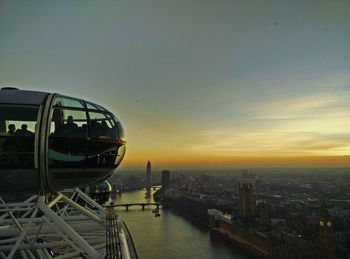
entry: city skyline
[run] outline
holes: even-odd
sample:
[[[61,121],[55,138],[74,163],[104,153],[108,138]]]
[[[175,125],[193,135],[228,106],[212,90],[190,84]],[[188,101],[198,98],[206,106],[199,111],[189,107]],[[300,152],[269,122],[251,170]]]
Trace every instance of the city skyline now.
[[[238,1],[181,1],[177,2],[153,1],[139,3],[123,2],[106,2],[102,4],[81,1],[53,3],[35,1],[28,3],[9,1],[0,1],[0,87],[13,86],[23,89],[51,91],[78,97],[102,104],[117,114],[125,127],[127,151],[123,166],[143,166],[149,160],[156,166],[311,167],[350,167],[350,27],[350,3],[346,1],[309,1],[304,3],[269,1],[265,3]]]

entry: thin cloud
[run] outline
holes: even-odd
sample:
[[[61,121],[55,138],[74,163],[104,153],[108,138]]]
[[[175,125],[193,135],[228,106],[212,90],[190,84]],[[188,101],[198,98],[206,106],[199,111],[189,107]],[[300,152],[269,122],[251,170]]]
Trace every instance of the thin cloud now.
[[[220,134],[213,130],[212,136],[205,131],[207,135],[202,135],[195,144],[190,145],[191,151],[199,153],[211,154],[217,156],[279,156],[302,155],[348,155],[350,144],[350,133],[345,133],[331,134],[308,131],[284,130],[273,129],[262,132],[254,131],[250,130],[242,131],[228,129],[225,131],[221,130]]]
[[[345,110],[349,109],[350,96],[349,92],[346,91],[341,93],[319,93],[292,99],[281,100],[269,102],[258,105],[253,109],[257,113],[257,118],[266,119],[290,119],[311,116],[315,115],[319,116],[323,116],[330,112]],[[324,113],[317,113],[322,111]]]

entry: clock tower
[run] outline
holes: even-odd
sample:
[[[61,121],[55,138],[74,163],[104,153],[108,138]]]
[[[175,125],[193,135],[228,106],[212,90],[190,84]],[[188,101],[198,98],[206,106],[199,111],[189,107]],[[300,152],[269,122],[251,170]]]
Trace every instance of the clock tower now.
[[[334,233],[334,229],[333,222],[326,206],[325,202],[323,202],[323,203],[320,210],[319,231],[319,237],[320,247],[323,252],[324,258],[331,259],[335,258],[335,252]]]

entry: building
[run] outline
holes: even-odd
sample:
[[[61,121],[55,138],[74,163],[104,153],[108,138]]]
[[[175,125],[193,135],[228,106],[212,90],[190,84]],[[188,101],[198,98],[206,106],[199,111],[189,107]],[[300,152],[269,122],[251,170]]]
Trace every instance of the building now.
[[[152,185],[151,170],[151,165],[150,161],[147,162],[146,173],[146,188],[148,192],[151,190]]]
[[[161,181],[162,189],[165,190],[169,188],[170,186],[170,171],[166,170],[163,170],[161,174]]]
[[[254,217],[255,213],[255,198],[253,192],[253,184],[245,181],[241,181],[239,184],[239,198],[240,202],[239,205],[240,213],[240,217],[248,219]]]
[[[273,231],[265,232],[255,231],[251,228],[249,228],[240,221],[229,216],[216,209],[208,209],[208,221],[210,230],[237,245],[241,246],[254,254],[257,258],[280,259],[329,259],[336,258],[329,254],[325,254],[323,249],[316,243],[307,240],[297,235],[280,231]]]
[[[220,211],[216,209],[208,209],[208,217],[209,227],[212,231],[230,241],[240,246],[245,248],[260,258],[268,258],[269,244],[270,241],[268,237],[262,233],[258,232],[254,232],[248,229],[244,225],[237,221],[230,215],[226,215]]]
[[[325,202],[322,203],[320,214],[320,223],[319,221],[320,226],[319,239],[321,250],[323,250],[324,258],[328,258],[330,259],[335,258],[335,244],[334,229],[333,222],[331,217],[326,206]]]

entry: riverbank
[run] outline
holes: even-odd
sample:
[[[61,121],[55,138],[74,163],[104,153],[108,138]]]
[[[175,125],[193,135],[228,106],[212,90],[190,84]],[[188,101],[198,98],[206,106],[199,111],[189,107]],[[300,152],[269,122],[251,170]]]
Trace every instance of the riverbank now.
[[[191,196],[176,190],[171,190],[166,192],[162,192],[162,190],[159,190],[156,196],[158,200],[162,200],[164,202],[168,205],[170,205],[170,209],[184,217],[192,223],[196,224],[204,228],[210,232],[211,237],[221,241],[221,242],[225,242],[234,248],[239,249],[247,253],[252,258],[265,258],[259,253],[252,249],[244,244],[246,243],[239,242],[226,233],[223,232],[218,229],[210,227],[209,222],[208,209],[218,208],[217,204],[209,200],[200,199],[196,197]],[[224,209],[229,210],[229,207]]]
[[[139,258],[156,259],[160,258],[175,259],[217,258],[224,259],[238,258],[239,259],[247,259],[252,257],[240,249],[234,247],[220,237],[211,234],[206,224],[199,223],[196,217],[190,217],[189,214],[184,213],[180,210],[173,207],[169,209],[160,210],[160,217],[155,217],[151,209],[145,209],[144,211],[138,207],[131,207],[128,212],[123,209],[118,210],[120,217],[126,222],[134,241],[139,257]],[[153,202],[153,198],[146,199],[144,195],[146,190],[141,190],[125,193],[117,197],[118,203],[130,203]]]

